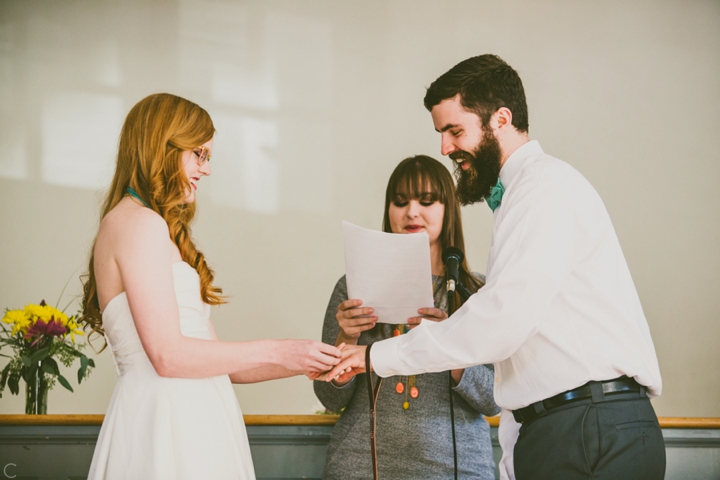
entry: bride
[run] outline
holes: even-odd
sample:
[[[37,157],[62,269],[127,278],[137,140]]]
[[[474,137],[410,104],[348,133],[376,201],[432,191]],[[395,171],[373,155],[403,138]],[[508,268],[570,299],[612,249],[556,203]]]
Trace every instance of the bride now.
[[[263,340],[243,342],[219,342],[209,318],[210,306],[222,303],[221,290],[213,285],[214,274],[192,240],[190,227],[195,211],[195,193],[203,177],[209,175],[214,129],[209,113],[191,101],[169,94],[154,94],[138,102],[128,114],[121,133],[115,174],[102,210],[101,221],[85,277],[82,321],[92,330],[105,336],[119,377],[102,426],[91,465],[88,479],[255,479],[243,417],[230,383],[250,383],[304,374],[313,379],[339,362],[340,351],[332,346],[312,340]]]

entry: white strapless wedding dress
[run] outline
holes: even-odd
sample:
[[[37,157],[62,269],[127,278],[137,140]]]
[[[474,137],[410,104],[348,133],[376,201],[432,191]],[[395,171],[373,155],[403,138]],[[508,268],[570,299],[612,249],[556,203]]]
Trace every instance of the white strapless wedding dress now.
[[[227,375],[203,379],[163,378],[156,373],[142,346],[133,321],[125,292],[110,300],[103,313],[103,325],[119,378],[113,393],[96,445],[88,479],[176,480],[181,479],[255,479],[254,470],[242,413]],[[179,307],[181,332],[187,337],[211,339],[209,324],[209,306],[201,300],[198,274],[189,264],[182,262],[173,265],[174,284]]]

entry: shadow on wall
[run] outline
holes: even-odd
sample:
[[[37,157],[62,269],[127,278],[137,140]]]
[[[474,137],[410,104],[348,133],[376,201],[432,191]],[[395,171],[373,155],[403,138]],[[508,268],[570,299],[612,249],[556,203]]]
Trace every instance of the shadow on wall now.
[[[274,214],[287,210],[327,213],[332,202],[332,55],[333,33],[330,23],[313,17],[276,12],[254,5],[184,0],[175,5],[177,18],[162,19],[154,36],[169,37],[157,43],[151,34],[127,31],[126,16],[138,16],[137,6],[107,8],[65,5],[39,9],[25,8],[0,24],[0,151],[9,153],[0,157],[0,177],[95,190],[104,188],[111,180],[120,130],[126,113],[138,99],[157,91],[168,91],[192,99],[209,111],[217,127],[212,177],[208,178],[212,203],[256,213]],[[146,49],[146,42],[153,41],[154,49]],[[152,14],[152,6],[140,13]]]

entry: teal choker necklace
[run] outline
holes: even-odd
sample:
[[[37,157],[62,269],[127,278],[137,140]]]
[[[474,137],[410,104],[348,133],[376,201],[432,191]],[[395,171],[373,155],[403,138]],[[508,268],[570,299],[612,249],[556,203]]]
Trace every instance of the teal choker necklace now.
[[[129,194],[139,200],[145,207],[150,208],[151,208],[149,204],[141,198],[133,188],[129,187],[127,189],[128,194]]]

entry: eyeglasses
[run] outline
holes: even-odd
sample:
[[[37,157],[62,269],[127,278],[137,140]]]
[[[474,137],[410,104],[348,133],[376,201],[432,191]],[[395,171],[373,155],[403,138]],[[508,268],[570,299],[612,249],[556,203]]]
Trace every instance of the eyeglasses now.
[[[196,160],[199,167],[201,167],[207,162],[209,162],[212,156],[210,149],[204,146],[197,148],[193,150],[194,155],[196,156]]]

